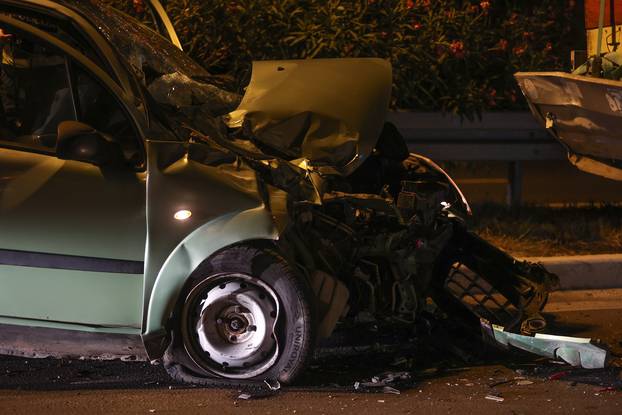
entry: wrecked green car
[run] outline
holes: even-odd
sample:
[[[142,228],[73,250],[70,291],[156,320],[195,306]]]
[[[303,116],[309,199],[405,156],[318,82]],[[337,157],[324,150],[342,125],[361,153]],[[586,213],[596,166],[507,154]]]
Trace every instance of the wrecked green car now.
[[[396,128],[385,122],[392,82],[390,63],[379,59],[349,59],[257,62],[244,97],[219,89],[217,81],[167,39],[100,1],[0,1],[0,38],[3,49],[0,95],[2,105],[0,151],[0,353],[20,356],[142,359],[162,363],[175,379],[207,385],[273,379],[288,383],[301,373],[319,342],[346,325],[413,326],[423,310],[437,310],[478,330],[481,317],[516,333],[535,333],[546,326],[540,312],[557,278],[538,265],[516,261],[468,231],[463,220],[472,213],[466,200],[451,178],[430,159],[411,153]],[[158,8],[164,34],[171,33],[171,24]]]

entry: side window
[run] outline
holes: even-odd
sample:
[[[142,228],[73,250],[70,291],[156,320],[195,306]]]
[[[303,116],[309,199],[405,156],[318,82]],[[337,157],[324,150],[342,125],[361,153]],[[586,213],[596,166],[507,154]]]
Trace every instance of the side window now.
[[[108,89],[93,75],[58,49],[44,41],[4,25],[0,25],[0,141],[16,146],[47,151],[54,151],[56,147],[58,126],[62,121],[73,120],[80,121],[109,136],[120,144],[128,161],[135,166],[142,166],[144,159],[143,152],[133,124],[122,105]]]
[[[78,65],[74,63],[72,70],[77,99],[78,120],[109,136],[116,141],[121,144],[127,160],[134,166],[140,166],[143,162],[142,148],[132,122],[121,105],[109,90],[104,87],[95,77]]]
[[[77,115],[69,86],[69,82],[65,56],[62,52],[42,41],[6,27],[0,27],[0,45],[2,52],[0,67],[0,140],[47,149],[54,149],[56,142],[57,125],[64,120],[75,120]]]
[[[0,12],[37,28],[61,40],[82,53],[102,68],[107,69],[106,61],[101,59],[99,55],[88,40],[82,35],[70,21],[56,18],[50,15],[38,13],[31,10],[23,10],[14,6],[0,5]]]

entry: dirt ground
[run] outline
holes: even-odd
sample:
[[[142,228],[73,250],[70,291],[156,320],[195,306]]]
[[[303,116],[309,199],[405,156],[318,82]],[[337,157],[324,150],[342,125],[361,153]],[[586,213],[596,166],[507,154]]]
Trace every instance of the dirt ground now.
[[[192,388],[170,382],[161,367],[137,362],[100,362],[40,360],[9,358],[0,358],[0,414],[212,414],[408,414],[412,413],[441,414],[449,413],[472,414],[564,414],[573,413],[622,414],[622,376],[619,369],[591,370],[575,369],[526,355],[489,352],[485,351],[475,358],[467,356],[466,362],[442,350],[417,349],[411,354],[400,351],[351,354],[346,357],[325,356],[315,362],[297,385],[284,387],[276,393],[268,392],[267,388],[249,390]],[[550,331],[559,334],[597,338],[609,346],[614,354],[622,354],[622,290],[598,295],[576,293],[555,295],[550,303],[548,316],[552,324]],[[413,378],[393,385],[401,394],[354,391],[355,381],[367,380],[387,370],[394,372],[408,370]],[[248,393],[252,397],[246,400],[240,398],[240,393]],[[575,302],[577,295],[584,298],[581,302]]]

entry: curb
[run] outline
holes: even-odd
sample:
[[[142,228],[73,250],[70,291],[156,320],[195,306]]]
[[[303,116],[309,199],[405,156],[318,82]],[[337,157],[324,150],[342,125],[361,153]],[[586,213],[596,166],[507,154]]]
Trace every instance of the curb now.
[[[558,275],[560,279],[560,290],[600,289],[613,288],[622,288],[622,254],[606,254],[602,255],[563,256],[549,257],[530,257],[525,259],[532,262],[538,262],[545,266],[546,269]]]

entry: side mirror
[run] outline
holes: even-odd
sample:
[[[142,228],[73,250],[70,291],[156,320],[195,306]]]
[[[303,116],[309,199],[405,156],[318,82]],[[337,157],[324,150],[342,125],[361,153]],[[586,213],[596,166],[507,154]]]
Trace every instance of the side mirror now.
[[[62,121],[58,127],[56,149],[56,154],[59,159],[87,162],[101,167],[115,164],[119,165],[124,163],[124,157],[122,149],[120,145],[108,136],[85,124],[77,121]]]

